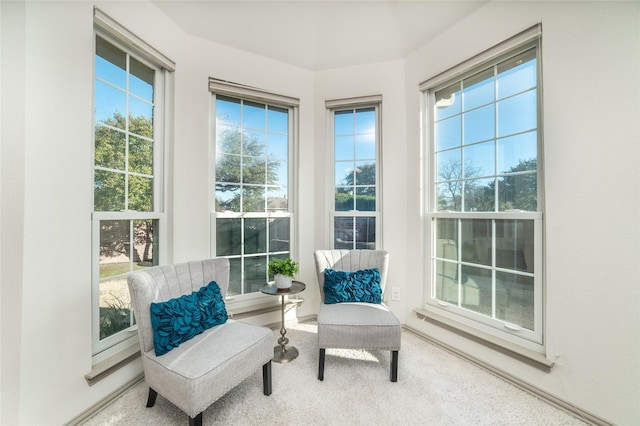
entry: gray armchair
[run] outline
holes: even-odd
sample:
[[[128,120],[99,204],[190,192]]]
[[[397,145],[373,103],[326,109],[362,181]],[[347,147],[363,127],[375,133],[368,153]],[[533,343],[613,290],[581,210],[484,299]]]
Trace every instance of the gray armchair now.
[[[383,295],[386,283],[389,255],[386,251],[378,250],[317,250],[314,255],[318,282],[320,287],[321,303],[317,319],[318,327],[319,360],[318,373],[318,380],[324,380],[325,350],[331,348],[385,350],[391,351],[391,362],[390,381],[397,382],[398,354],[401,344],[401,329],[400,322],[384,303],[379,304],[356,302],[325,304],[324,281],[324,272],[327,267],[339,271],[354,272],[365,269],[378,268],[381,280],[380,285]]]
[[[152,302],[161,302],[191,294],[213,281],[217,282],[223,301],[229,284],[229,263],[227,258],[218,258],[172,265],[152,267],[134,272],[128,276],[128,283],[138,328],[145,379],[149,387],[147,407],[154,406],[158,393],[189,415],[189,425],[202,425],[202,412],[214,402],[261,367],[263,371],[263,394],[270,395],[272,390],[271,377],[271,360],[273,356],[273,335],[271,329],[230,320],[207,329],[161,355],[156,355],[150,307]]]

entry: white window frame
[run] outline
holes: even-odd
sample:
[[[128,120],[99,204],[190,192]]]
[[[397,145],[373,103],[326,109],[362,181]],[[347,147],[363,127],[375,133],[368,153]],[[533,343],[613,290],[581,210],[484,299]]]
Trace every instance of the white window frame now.
[[[210,172],[209,176],[210,188],[209,192],[210,196],[209,204],[210,208],[210,253],[212,257],[216,256],[216,218],[279,218],[288,217],[290,221],[290,235],[289,252],[292,259],[298,259],[298,230],[297,209],[298,173],[299,113],[300,102],[298,98],[271,92],[257,88],[214,78],[209,78],[209,89],[211,93],[210,132]],[[215,200],[216,154],[216,95],[249,101],[253,101],[276,107],[285,108],[289,111],[288,130],[289,134],[288,157],[288,212],[276,211],[255,213],[227,212],[216,212]],[[266,301],[270,303],[274,300],[268,296],[258,291],[225,297],[229,309],[243,309],[257,302]]]
[[[165,172],[167,159],[165,153],[170,142],[167,137],[171,119],[166,106],[170,101],[170,92],[169,88],[172,83],[172,74],[175,69],[175,63],[115,21],[99,9],[94,7],[94,52],[92,58],[95,64],[95,40],[99,37],[120,49],[155,71],[154,86],[154,156],[153,160],[154,192],[154,210],[150,212],[124,211],[120,212],[110,211],[92,211],[92,352],[94,365],[138,343],[137,324],[101,340],[100,335],[99,311],[100,269],[99,259],[100,245],[100,222],[104,220],[158,220],[158,260],[160,264],[167,262],[167,246],[168,228],[166,212],[166,176]],[[95,156],[92,148],[92,169]],[[95,80],[94,64],[93,75]]]
[[[425,280],[424,311],[427,315],[465,332],[476,330],[479,337],[486,336],[488,341],[505,341],[504,347],[519,347],[525,350],[543,354],[545,350],[544,331],[544,310],[543,219],[544,203],[542,138],[543,134],[542,117],[542,75],[541,26],[536,25],[480,54],[420,84],[418,89],[422,92],[421,107],[424,123],[422,131],[423,144],[425,151],[423,169],[424,183],[427,193],[424,198],[425,218],[424,224]],[[435,187],[437,176],[434,149],[433,106],[435,102],[434,92],[480,70],[484,66],[517,54],[534,46],[537,51],[537,133],[538,137],[537,166],[538,210],[534,212],[510,211],[488,212],[450,212],[437,210],[437,193]],[[435,297],[435,284],[436,280],[434,263],[436,251],[434,220],[439,218],[460,219],[483,219],[504,220],[517,219],[534,221],[534,330],[529,330],[449,304]]]
[[[382,221],[382,202],[383,198],[382,189],[382,134],[381,130],[382,114],[382,95],[367,96],[336,99],[325,101],[327,129],[327,136],[330,155],[328,169],[332,171],[326,175],[331,180],[327,182],[328,193],[327,205],[330,206],[327,229],[328,233],[326,237],[330,247],[335,247],[335,218],[339,217],[370,218],[375,218],[375,249],[383,248]],[[376,197],[376,206],[375,211],[360,211],[356,210],[342,211],[336,211],[335,204],[336,179],[335,172],[335,113],[350,110],[365,109],[373,108],[375,112],[375,131],[376,179],[375,189]]]

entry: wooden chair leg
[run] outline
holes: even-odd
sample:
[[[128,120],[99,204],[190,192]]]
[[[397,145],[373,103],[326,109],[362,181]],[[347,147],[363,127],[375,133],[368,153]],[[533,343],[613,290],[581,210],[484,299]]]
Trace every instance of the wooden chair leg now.
[[[392,351],[391,368],[391,382],[397,382],[398,359],[398,351]]]
[[[272,392],[272,364],[271,360],[262,366],[263,371],[263,394],[269,396]]]
[[[200,413],[194,417],[189,417],[189,426],[202,426],[202,413]]]
[[[146,407],[153,407],[154,403],[155,405],[156,399],[158,394],[157,393],[154,389],[150,388],[149,387],[149,391],[147,403]]]
[[[319,359],[318,376],[318,380],[323,381],[324,375],[325,354],[325,350],[324,348],[320,348],[319,353]]]

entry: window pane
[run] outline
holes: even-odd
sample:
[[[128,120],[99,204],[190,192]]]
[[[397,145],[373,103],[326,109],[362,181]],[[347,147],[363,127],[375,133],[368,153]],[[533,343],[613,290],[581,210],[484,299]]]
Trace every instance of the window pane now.
[[[458,264],[439,260],[435,262],[435,297],[440,300],[457,305],[459,304],[458,281]]]
[[[497,65],[498,79],[497,83],[498,91],[498,98],[501,99],[523,91],[527,90],[536,86],[536,66],[535,49],[521,54],[502,63]]]
[[[137,117],[129,116],[129,131],[134,134],[145,137],[149,139],[153,139],[153,122],[151,115],[148,117],[139,116]],[[151,113],[151,111],[148,112]]]
[[[353,161],[341,161],[335,163],[335,185],[353,185],[355,181],[354,174],[355,167]]]
[[[125,174],[107,171],[96,170],[94,173],[94,211],[121,211],[125,209]]]
[[[288,218],[269,219],[269,252],[273,252],[290,251],[290,219]]]
[[[436,121],[461,113],[461,100],[460,83],[456,83],[452,85],[436,92],[435,93],[435,113],[434,118]]]
[[[471,263],[475,263],[488,266],[492,266],[492,221],[483,219],[461,219],[462,261]]]
[[[271,133],[267,134],[268,140],[268,150],[267,155],[272,158],[287,159],[288,157],[288,139],[287,135]]]
[[[470,111],[463,114],[464,130],[464,143],[467,144],[474,142],[495,138],[495,129],[494,106],[492,103],[491,105]]]
[[[492,316],[492,285],[491,270],[462,264],[461,268],[462,280],[461,286],[462,296],[462,307],[488,316]]]
[[[268,106],[268,131],[273,132],[288,133],[288,110],[272,106]]]
[[[243,193],[242,209],[240,209],[244,212],[266,212],[266,201],[265,186],[243,186],[242,195]]]
[[[443,151],[436,154],[437,172],[437,176],[436,180],[440,181],[457,180],[462,179],[461,158],[462,149],[458,148],[458,149]]]
[[[348,160],[354,160],[354,136],[348,135],[350,136],[335,136],[335,148],[334,159],[335,161]]]
[[[530,220],[496,220],[496,266],[505,269],[510,269],[532,273],[534,272],[534,222]]]
[[[216,256],[220,256],[241,255],[241,240],[242,232],[241,219],[219,219],[216,220]]]
[[[349,211],[355,209],[354,204],[354,199],[353,188],[340,187],[336,188],[335,199],[335,211]]]
[[[258,131],[252,130],[245,130],[242,137],[243,143],[242,150],[242,154],[246,156],[264,156],[266,153],[266,136],[265,132]]]
[[[266,253],[267,247],[266,248],[267,236],[267,223],[266,219],[261,218],[259,219],[244,219],[244,254]]]
[[[229,258],[230,270],[229,282],[229,286],[227,294],[229,296],[242,294],[242,258]]]
[[[137,220],[133,221],[133,230],[134,234],[133,239],[135,269],[154,266],[159,264],[158,251],[158,234],[159,220]]]
[[[352,109],[347,111],[336,111],[334,115],[334,131],[335,135],[354,134],[354,117]]]
[[[357,162],[355,170],[355,185],[376,185],[376,166],[375,162]],[[349,184],[354,184],[353,182],[349,182]]]
[[[354,217],[335,217],[334,220],[334,249],[353,249],[354,245]]]
[[[121,275],[131,271],[131,252],[130,223],[127,219],[120,221],[100,221],[100,255],[99,262],[100,274],[99,295],[100,340],[110,336],[131,326],[130,301],[126,276]]]
[[[153,179],[145,177],[130,175],[129,180],[128,209],[138,211],[143,211],[148,212],[153,211]]]
[[[478,179],[468,180],[464,182],[464,211],[495,211],[495,181],[494,177],[489,179]]]
[[[240,100],[218,95],[216,98],[216,120],[222,124],[231,124],[239,126],[241,122],[241,104]]]
[[[136,95],[149,102],[153,102],[153,87],[155,71],[140,62],[134,58],[130,58],[130,79],[129,90]]]
[[[457,247],[458,241],[458,219],[435,219],[436,251],[436,257],[453,260],[458,260],[458,251]]]
[[[498,139],[498,165],[497,169],[499,173],[504,173],[528,170],[535,170],[536,162],[531,160],[537,159],[537,131],[530,132],[506,138]],[[523,168],[532,166],[535,168]]]
[[[440,210],[461,211],[461,201],[462,181],[450,181],[438,184],[437,185],[437,209]]]
[[[130,271],[130,222],[127,220],[104,220],[100,222],[100,241],[99,245],[100,259],[100,278],[124,274]]]
[[[126,53],[99,37],[96,37],[96,70],[95,68],[96,77],[107,81],[117,86],[122,88],[126,87]]]
[[[124,132],[112,129],[102,125],[96,125],[95,132],[95,166],[109,168],[124,171],[126,159],[126,137]]]
[[[244,101],[242,110],[243,126],[255,129],[266,129],[266,106],[263,104],[248,101]]]
[[[360,135],[356,136],[356,146],[355,159],[376,159],[376,153],[375,134],[368,134],[366,135]],[[353,159],[353,152],[352,157]]]
[[[224,153],[240,155],[241,153],[241,142],[242,136],[238,127],[219,124],[216,127],[216,154],[220,154]]]
[[[288,204],[287,187],[267,187],[267,210],[271,212],[276,211],[288,211]]]
[[[148,140],[132,136],[129,139],[129,171],[151,175],[153,174],[153,142]]]
[[[245,184],[265,184],[266,178],[266,163],[264,158],[260,158],[243,156],[242,171],[242,182]]]
[[[147,121],[148,123],[152,123],[153,117],[153,105],[149,103],[140,100],[132,96],[129,96],[129,112],[130,120],[138,119],[142,119]],[[130,130],[133,131],[131,127],[130,125]]]
[[[476,144],[464,148],[465,170],[465,178],[488,176],[493,176],[496,174],[495,161],[495,145],[494,141]]]
[[[215,196],[216,210],[218,212],[240,212],[240,204],[241,200],[240,189],[238,185],[225,185],[217,184]]]
[[[532,90],[521,94],[498,102],[497,106],[499,119],[498,122],[498,136],[503,136],[535,129],[537,125],[536,90]]]
[[[267,184],[274,185],[287,186],[288,180],[288,163],[285,161],[275,161],[271,160],[267,162]]]
[[[253,257],[245,257],[244,260],[245,293],[258,292],[262,286],[268,282],[267,271],[267,256],[259,256]]]
[[[355,131],[359,134],[366,133],[375,133],[375,108],[357,109],[356,116],[356,127]]]
[[[537,173],[528,173],[501,177],[498,182],[499,195],[499,207],[500,211],[515,209],[527,211],[537,211]]]
[[[494,94],[495,90],[493,72],[493,68],[492,68],[463,80],[464,91],[463,89],[464,110],[468,111],[477,107],[483,105],[493,102],[495,98]]]
[[[532,277],[502,272],[497,271],[496,274],[496,314],[498,318],[507,322],[534,331],[534,281]]]
[[[356,217],[355,222],[356,242],[355,249],[364,249],[373,250],[375,249],[376,233],[376,229],[375,225],[376,221],[374,217]]]
[[[376,201],[375,186],[368,186],[366,187],[356,187],[356,210],[361,211],[376,211]]]
[[[126,93],[121,90],[108,85],[100,81],[96,81],[95,86],[95,118],[96,122],[102,122],[125,130],[126,102]]]
[[[459,146],[461,145],[461,116],[454,116],[454,117],[441,121],[435,124],[436,144],[437,144],[436,148],[438,151]]]
[[[101,340],[126,329],[133,325],[133,321],[126,277],[120,277],[109,280],[100,282],[99,311],[99,337]]]
[[[217,155],[216,168],[216,182],[240,183],[240,173],[241,157],[234,155]]]

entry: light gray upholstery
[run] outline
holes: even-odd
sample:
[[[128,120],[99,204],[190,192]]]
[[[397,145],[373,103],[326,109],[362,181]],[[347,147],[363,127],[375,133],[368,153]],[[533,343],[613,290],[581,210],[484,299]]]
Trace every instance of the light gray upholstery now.
[[[273,335],[271,329],[231,320],[207,330],[160,357],[155,355],[150,314],[150,304],[167,300],[189,294],[214,281],[219,285],[222,295],[226,296],[229,280],[229,262],[225,257],[172,265],[158,266],[137,271],[129,275],[128,282],[133,307],[138,325],[145,379],[150,388],[150,402],[152,391],[156,392],[171,402],[193,419],[219,398],[262,366],[265,383],[265,395],[271,393],[270,363],[273,356]],[[268,393],[266,371],[268,365]]]
[[[342,271],[353,272],[364,269],[378,268],[381,276],[381,288],[384,294],[386,283],[389,258],[389,254],[382,250],[317,250],[314,255],[318,282],[320,288],[321,300],[317,321],[318,325],[318,342],[320,351],[319,379],[323,381],[324,363],[324,350],[330,348],[391,350],[395,361],[395,366],[392,359],[392,382],[396,378],[397,368],[397,353],[400,349],[401,343],[401,329],[400,322],[385,304],[353,303],[324,304],[324,272],[326,268]]]

